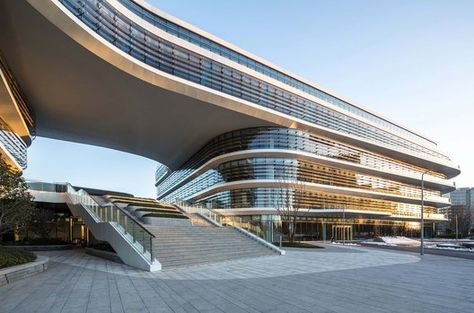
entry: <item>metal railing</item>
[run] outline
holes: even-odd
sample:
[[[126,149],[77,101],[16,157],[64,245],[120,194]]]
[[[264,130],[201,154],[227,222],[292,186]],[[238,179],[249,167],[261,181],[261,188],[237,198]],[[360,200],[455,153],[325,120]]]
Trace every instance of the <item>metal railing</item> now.
[[[242,228],[251,232],[259,237],[264,238],[264,233],[260,226],[253,224],[249,222],[244,222],[241,217],[233,216],[227,216],[217,213],[201,204],[202,205],[191,204],[183,200],[179,199],[175,199],[174,203],[189,214],[198,213],[204,215],[221,225],[234,226]]]
[[[261,238],[266,240],[265,237],[264,233],[260,226],[252,224],[251,222],[244,222],[241,217],[224,217],[222,220],[221,224],[224,225],[239,227],[244,229],[252,233]]]
[[[222,215],[217,213],[201,204],[202,205],[191,204],[183,200],[179,199],[175,199],[174,204],[179,207],[187,213],[191,214],[198,213],[203,215],[218,223],[218,224],[222,224],[221,220],[226,217]]]
[[[76,190],[72,185],[68,184],[67,187],[67,193],[73,203],[82,205],[90,214],[97,223],[103,222],[112,224],[117,231],[125,238],[151,263],[154,261],[153,250],[153,241],[154,235],[141,225],[129,214],[118,207],[111,203],[103,205],[98,204],[84,189]]]

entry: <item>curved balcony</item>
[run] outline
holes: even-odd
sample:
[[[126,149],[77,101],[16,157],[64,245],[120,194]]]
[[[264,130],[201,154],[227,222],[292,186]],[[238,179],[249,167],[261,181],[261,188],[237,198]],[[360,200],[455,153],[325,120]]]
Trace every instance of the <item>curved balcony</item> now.
[[[0,148],[7,157],[7,163],[11,165],[14,169],[19,170],[26,168],[27,164],[27,144],[0,118]]]
[[[187,184],[207,171],[216,167],[220,164],[231,161],[253,158],[272,158],[291,159],[314,162],[319,164],[337,167],[341,169],[350,170],[362,174],[366,174],[414,186],[421,186],[421,175],[417,175],[409,172],[399,172],[391,170],[387,170],[375,169],[370,167],[341,160],[329,158],[302,151],[292,151],[280,149],[257,149],[255,150],[247,150],[228,153],[215,157],[205,163],[188,175],[183,175],[184,179],[180,180],[175,180],[176,183],[167,188],[165,187],[159,188],[164,191],[158,193],[158,198],[166,198],[169,194]],[[425,174],[424,179],[425,188],[437,190],[446,193],[455,190],[454,182]],[[162,180],[156,184],[159,184]]]
[[[7,66],[6,62],[2,59],[0,54],[0,111],[2,119],[8,124],[10,129],[25,142],[27,146],[31,145],[32,139],[31,137],[35,134],[35,120],[33,111],[27,104],[17,83]]]
[[[317,163],[353,171],[358,173],[370,175],[403,183],[413,185],[414,188],[421,185],[421,175],[426,169],[417,167],[367,151],[322,138],[297,130],[272,127],[255,128],[238,130],[223,134],[213,139],[178,170],[174,172],[161,181],[158,186],[158,197],[162,198],[200,175],[224,162],[241,159],[264,157],[286,158]],[[431,170],[425,177],[426,187],[445,192],[454,189],[453,185],[440,174]]]
[[[295,186],[296,181],[284,181],[268,179],[253,179],[251,180],[244,180],[218,184],[184,199],[186,201],[196,202],[200,200],[220,192],[242,189],[257,188],[261,188],[290,189],[296,186],[304,192],[317,192],[371,199],[384,200],[395,202],[420,205],[421,203],[421,198],[410,197],[354,188],[334,186],[305,182],[300,182]],[[425,197],[424,202],[427,206],[439,208],[449,206],[449,199],[443,197],[431,196]]]

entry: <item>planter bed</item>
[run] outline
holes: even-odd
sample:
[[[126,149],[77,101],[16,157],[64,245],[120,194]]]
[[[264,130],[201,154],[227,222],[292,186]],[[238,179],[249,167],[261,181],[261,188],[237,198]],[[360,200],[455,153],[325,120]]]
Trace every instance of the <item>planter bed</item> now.
[[[0,287],[22,279],[45,271],[48,269],[49,258],[42,256],[37,256],[35,261],[13,266],[8,267],[0,269]]]
[[[73,245],[69,244],[64,244],[66,245],[13,245],[3,246],[6,247],[20,250],[29,251],[48,251],[65,250],[69,250],[73,248]]]
[[[30,252],[23,251],[18,249],[11,248],[0,247],[0,269],[9,267],[26,263],[34,261],[36,259],[36,255]]]

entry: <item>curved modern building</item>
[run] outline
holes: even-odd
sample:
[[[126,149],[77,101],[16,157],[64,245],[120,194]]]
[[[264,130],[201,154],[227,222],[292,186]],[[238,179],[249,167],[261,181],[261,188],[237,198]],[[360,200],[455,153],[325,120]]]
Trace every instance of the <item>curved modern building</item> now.
[[[33,112],[24,100],[17,84],[14,78],[5,63],[0,57],[0,155],[7,163],[13,169],[17,171],[22,171],[27,165],[27,147],[32,143],[32,139],[34,135],[34,121]]]
[[[2,57],[2,69],[7,68],[24,101],[35,112],[31,124],[36,135],[108,147],[148,157],[161,163],[156,172],[157,198],[164,201],[206,207],[218,213],[262,225],[268,221],[282,222],[275,208],[287,205],[299,210],[298,235],[321,239],[349,232],[349,237],[416,230],[420,218],[422,175],[424,179],[424,205],[428,226],[443,218],[436,210],[449,204],[442,194],[455,189],[450,179],[461,173],[459,169],[433,140],[394,122],[201,30],[162,12],[141,0],[27,0],[23,1],[0,1],[0,49]]]

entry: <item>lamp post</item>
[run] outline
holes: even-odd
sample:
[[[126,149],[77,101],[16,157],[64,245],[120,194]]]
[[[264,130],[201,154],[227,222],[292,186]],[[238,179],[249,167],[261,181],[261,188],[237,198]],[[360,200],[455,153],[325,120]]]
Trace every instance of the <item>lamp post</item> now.
[[[458,237],[458,215],[456,212],[455,218],[455,222],[456,238],[456,242],[457,242],[459,238]]]
[[[420,254],[422,257],[424,254],[424,175],[429,171],[424,171],[421,176],[421,227]]]

